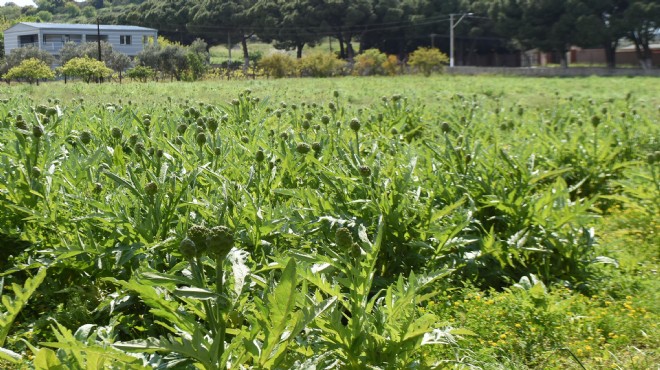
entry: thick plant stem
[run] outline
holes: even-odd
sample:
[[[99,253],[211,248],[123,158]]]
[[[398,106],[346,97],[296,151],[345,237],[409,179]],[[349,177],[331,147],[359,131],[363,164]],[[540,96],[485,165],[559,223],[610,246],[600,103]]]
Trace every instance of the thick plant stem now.
[[[189,261],[197,286],[201,288],[206,288],[206,283],[202,267],[201,260],[197,259],[197,263],[194,258],[190,258]],[[209,301],[204,301],[203,304],[205,312],[206,312],[207,320],[210,324],[212,332],[215,332],[215,328],[217,327],[216,320],[216,316],[213,308]]]
[[[223,272],[223,264],[224,256],[216,256],[216,292],[218,295],[218,303],[216,306],[217,323],[213,326],[217,331],[217,337],[220,342],[219,349],[219,360],[222,361],[225,349],[225,344],[226,324],[225,320],[226,316],[226,310],[225,303],[223,300],[224,291]],[[226,369],[226,363],[220,363],[220,369]]]

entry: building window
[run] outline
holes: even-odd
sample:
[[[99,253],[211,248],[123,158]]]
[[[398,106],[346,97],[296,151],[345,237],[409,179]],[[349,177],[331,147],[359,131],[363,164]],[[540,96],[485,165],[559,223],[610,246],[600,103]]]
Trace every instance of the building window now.
[[[132,39],[131,35],[121,35],[120,38],[120,44],[123,45],[131,45],[132,43]]]

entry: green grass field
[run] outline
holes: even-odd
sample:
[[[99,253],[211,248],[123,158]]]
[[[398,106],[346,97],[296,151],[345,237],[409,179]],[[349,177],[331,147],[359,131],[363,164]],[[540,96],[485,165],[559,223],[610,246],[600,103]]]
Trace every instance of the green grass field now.
[[[425,369],[650,369],[660,364],[659,293],[660,225],[660,86],[654,78],[539,79],[502,77],[404,76],[358,78],[206,81],[191,83],[165,83],[1,85],[0,90],[0,368],[133,369],[164,367],[187,369],[260,368]]]

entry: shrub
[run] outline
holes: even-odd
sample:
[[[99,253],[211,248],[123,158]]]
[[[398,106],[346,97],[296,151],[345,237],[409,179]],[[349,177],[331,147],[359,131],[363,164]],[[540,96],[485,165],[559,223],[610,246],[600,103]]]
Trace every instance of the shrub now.
[[[381,66],[386,74],[392,76],[392,75],[396,75],[398,72],[399,65],[399,61],[396,55],[387,55],[387,60],[383,62]]]
[[[23,47],[14,49],[7,55],[6,60],[7,68],[10,69],[14,67],[19,66],[23,61],[34,58],[41,60],[44,64],[49,65],[53,64],[54,59],[52,55],[45,50],[41,50],[37,47],[33,46]]]
[[[330,77],[342,74],[343,69],[346,65],[345,61],[339,59],[334,53],[328,52],[314,52],[316,53],[309,54],[300,59],[299,64],[299,68],[301,76],[318,77]]]
[[[296,69],[296,60],[292,57],[285,53],[274,53],[262,58],[259,62],[259,66],[264,69],[265,73],[270,77],[276,78],[280,78],[290,76],[294,74]]]
[[[34,82],[38,83],[39,79],[50,79],[54,78],[54,73],[46,63],[36,58],[31,58],[21,62],[21,64],[15,67],[10,68],[9,71],[5,74],[4,78],[8,80],[17,79],[24,79],[31,84]]]
[[[137,66],[127,71],[127,76],[134,80],[138,80],[142,82],[147,82],[147,80],[155,76],[155,72],[152,68],[145,66]]]
[[[60,73],[67,76],[79,77],[88,83],[93,80],[98,79],[112,75],[112,69],[108,68],[103,62],[86,57],[82,58],[74,58],[68,61],[65,65],[60,68]]]
[[[354,68],[354,73],[361,76],[374,75],[383,75],[387,73],[384,67],[388,60],[388,56],[377,49],[369,49],[356,57]]]
[[[416,69],[421,72],[426,76],[430,76],[433,71],[441,71],[442,65],[448,64],[448,56],[437,49],[420,47],[411,54],[409,58],[409,64]]]

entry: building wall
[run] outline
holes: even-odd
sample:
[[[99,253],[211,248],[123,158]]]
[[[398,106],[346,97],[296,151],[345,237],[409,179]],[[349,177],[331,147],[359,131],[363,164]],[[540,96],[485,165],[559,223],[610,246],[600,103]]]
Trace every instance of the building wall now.
[[[50,53],[56,56],[64,43],[61,36],[68,34],[73,42],[86,42],[86,35],[91,35],[96,36],[96,30],[72,30],[64,28],[52,29],[43,29],[41,30],[27,26],[18,25],[5,32],[5,55],[9,54],[11,50],[19,47],[19,36],[24,35],[39,34],[39,47],[50,52]],[[132,56],[137,55],[144,48],[143,37],[156,37],[158,33],[149,31],[138,31],[132,30],[128,31],[114,30],[101,30],[102,37],[106,35],[108,40],[112,45],[114,50]],[[131,45],[124,45],[120,44],[120,35],[130,35],[132,39]],[[42,38],[45,37],[46,44]]]
[[[581,49],[575,51],[575,59],[571,62],[581,64],[594,65],[598,64],[602,65],[606,64],[604,49]],[[639,62],[635,50],[627,49],[622,50],[617,50],[616,55],[616,61],[617,65],[626,65],[639,66]],[[652,66],[660,66],[660,50],[652,50]]]

